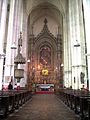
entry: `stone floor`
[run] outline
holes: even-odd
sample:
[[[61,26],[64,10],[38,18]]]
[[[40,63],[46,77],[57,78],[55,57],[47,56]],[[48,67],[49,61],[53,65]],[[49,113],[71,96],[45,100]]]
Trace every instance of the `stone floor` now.
[[[7,118],[7,120],[76,120],[76,116],[73,111],[72,111],[64,105],[62,101],[58,98],[57,97],[56,95],[52,94],[38,94],[34,95],[30,101],[29,101],[17,111],[16,111]]]

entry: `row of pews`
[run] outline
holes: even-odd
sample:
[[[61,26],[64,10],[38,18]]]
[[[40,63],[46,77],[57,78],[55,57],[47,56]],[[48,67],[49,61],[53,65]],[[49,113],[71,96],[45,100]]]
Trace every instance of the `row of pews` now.
[[[0,118],[6,118],[9,114],[13,112],[17,109],[19,109],[20,105],[21,106],[30,99],[31,99],[32,95],[31,91],[23,90],[9,90],[7,91],[0,91]]]
[[[81,120],[90,120],[90,92],[86,90],[82,89],[83,90],[78,90],[66,89],[62,89],[64,90],[60,90],[58,96],[59,94],[59,98],[69,107],[73,110],[74,110],[75,113],[78,114],[78,115],[80,119]]]

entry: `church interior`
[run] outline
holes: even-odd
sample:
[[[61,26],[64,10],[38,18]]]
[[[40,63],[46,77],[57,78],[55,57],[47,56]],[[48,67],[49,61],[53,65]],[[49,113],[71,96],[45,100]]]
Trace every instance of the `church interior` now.
[[[78,120],[75,115],[78,114],[80,120],[90,120],[90,98],[89,94],[90,88],[90,46],[89,48],[90,40],[90,35],[89,31],[90,25],[90,0],[0,0],[0,60],[0,117],[4,116],[6,117],[12,111],[14,111],[28,101],[32,99],[35,103],[34,103],[37,107],[37,101],[41,100],[42,107],[43,106],[42,99],[45,103],[44,107],[50,106],[49,99],[52,98],[51,103],[54,104],[53,99],[56,103],[55,104],[57,107],[55,96],[56,96],[68,107],[72,109],[75,113],[71,119],[68,116],[68,120]],[[46,115],[42,113],[46,120],[50,119],[55,120],[51,116]],[[19,119],[26,120],[34,120],[33,117],[28,119],[21,118]],[[45,102],[44,94],[48,96]],[[67,119],[66,115],[62,120]],[[36,118],[35,119],[39,120],[44,118]],[[62,118],[58,116],[57,120]],[[9,118],[6,120],[10,120],[13,118]],[[60,111],[63,110],[62,106]],[[43,112],[43,108],[40,106],[42,109]],[[57,109],[55,109],[57,112],[58,113]],[[18,120],[19,118],[14,119]],[[61,103],[57,103],[60,104],[61,107]],[[11,87],[8,86],[11,85]],[[65,113],[65,107],[64,110]]]

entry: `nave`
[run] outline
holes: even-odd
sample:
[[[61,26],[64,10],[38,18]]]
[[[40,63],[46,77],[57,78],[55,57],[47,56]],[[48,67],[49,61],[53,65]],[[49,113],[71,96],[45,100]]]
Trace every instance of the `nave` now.
[[[76,117],[75,113],[68,108],[55,94],[35,94],[37,95],[33,95],[32,99],[31,99],[21,108],[17,111],[16,111],[12,114],[10,114],[6,120],[77,120]]]

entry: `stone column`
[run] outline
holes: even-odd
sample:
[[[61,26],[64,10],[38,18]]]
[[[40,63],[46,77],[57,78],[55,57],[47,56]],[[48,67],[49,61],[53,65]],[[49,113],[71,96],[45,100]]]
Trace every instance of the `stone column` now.
[[[3,0],[2,8],[1,19],[0,32],[1,37],[0,38],[0,53],[3,53],[3,46],[5,34],[6,21],[7,11],[7,0]]]
[[[21,30],[22,34],[22,38],[23,36],[22,42],[22,46],[21,53],[23,53],[23,56],[26,57],[26,48],[27,50],[26,42],[27,44],[25,37],[28,35],[24,34],[24,28],[25,29],[28,27],[26,26],[23,27],[23,24],[26,24],[24,22],[24,4],[23,6],[24,3],[23,2],[25,1],[19,0],[18,7],[18,34],[19,34]],[[27,79],[23,78],[20,80],[20,86],[23,87],[25,86],[26,82],[25,80]],[[21,64],[20,67],[21,68],[23,69],[24,67],[24,71],[26,66],[23,64]],[[28,19],[26,18],[25,18],[26,21]],[[28,30],[25,31],[26,33],[27,31]],[[26,72],[25,73],[26,75]],[[25,76],[25,75],[24,74],[24,76]]]
[[[14,76],[14,58],[16,55],[17,50],[13,51],[11,50],[11,46],[15,41],[15,44],[19,45],[18,44],[18,40],[21,29],[22,31],[23,17],[23,1],[21,0],[11,0],[10,3],[10,11],[9,18],[8,31],[7,42],[6,55],[6,59],[5,74],[5,81],[4,79],[5,84],[9,84],[7,83],[11,80],[11,76]]]
[[[73,36],[74,40],[71,42],[73,42],[72,46],[73,50],[73,55],[72,53],[73,58],[72,63],[72,71],[73,75],[72,78],[73,76],[72,80],[74,81],[74,74],[76,77],[76,88],[79,89],[83,86],[83,84],[81,82],[80,75],[82,71],[85,75],[86,77],[86,67],[85,52],[85,40],[84,25],[83,17],[82,4],[82,0],[76,0],[72,2],[75,4],[71,6],[76,6],[72,8],[74,8],[74,13],[72,14],[76,16],[72,16],[74,17],[74,29],[73,27],[74,31],[74,38]],[[75,44],[76,39],[80,45],[81,46],[75,47],[76,42]],[[86,84],[85,81],[87,79],[83,78],[85,79],[84,81],[84,86]]]
[[[63,61],[62,57],[63,59],[63,48],[62,39],[62,35],[60,35],[60,28],[58,26],[58,30],[57,41],[57,62],[58,76],[58,81],[61,87],[63,86],[63,74],[62,76],[63,72],[62,74],[63,70],[62,72],[62,66],[60,65],[64,63],[62,63]]]
[[[87,44],[86,48],[87,46],[87,55],[88,69],[88,78],[87,78],[89,81],[89,91],[90,89],[90,0],[83,0],[84,13],[85,27],[86,43]]]
[[[84,54],[85,52],[85,47],[84,32],[83,24],[82,9],[82,2],[81,0],[77,1],[79,0],[73,0],[71,1],[69,0],[69,22],[70,30],[69,28],[70,32],[69,32],[71,43],[71,53],[72,59],[71,63],[72,71],[72,84],[73,88],[79,88],[83,87],[81,85],[80,76],[80,72],[84,72],[85,74],[85,60],[84,62],[85,58]],[[74,47],[75,43],[76,45],[76,39],[80,45],[79,47]]]
[[[69,19],[68,17],[68,48],[66,49],[71,49],[69,51],[69,55],[68,53],[69,58],[67,59],[69,59],[68,64],[69,64],[71,68],[68,69],[71,69],[71,72],[72,70],[72,65],[73,63],[71,62],[75,60],[73,58],[74,54],[73,47],[73,44],[74,46],[73,41],[75,41],[75,39],[76,39],[74,34],[75,34],[74,26],[75,22],[75,20],[74,16],[75,18],[74,13],[75,15],[74,10],[74,1],[73,0],[71,1],[69,0],[68,7],[69,8],[68,15]],[[73,77],[71,79],[72,88],[76,87],[73,85]],[[68,76],[69,72],[69,71],[68,71],[67,75],[69,80],[69,76]],[[72,77],[73,75],[73,71],[71,74]],[[74,76],[76,74],[74,70]],[[73,59],[74,60],[72,60],[72,59]],[[66,80],[67,80],[67,79],[66,78]]]
[[[78,4],[77,5],[76,0],[75,1],[73,0],[72,3],[71,9],[72,11],[72,15],[71,13],[72,17],[71,21],[72,27],[71,25],[72,29],[71,33],[72,31],[71,36],[71,42],[72,56],[72,76],[73,88],[75,89],[79,89],[79,69],[78,71],[80,63],[80,61],[79,63],[80,57],[80,47],[74,47],[75,44],[77,44],[76,41],[77,39],[80,44],[80,38],[78,37],[80,32],[79,33],[78,22],[78,6],[77,8]],[[75,82],[74,80],[75,77]]]
[[[9,18],[8,29],[7,40],[6,53],[6,57],[5,70],[4,77],[5,75],[4,80],[4,84],[7,85],[9,81],[11,81],[12,67],[12,57],[11,46],[13,42],[14,36],[13,38],[14,32],[14,24],[15,20],[14,22],[15,12],[15,1],[17,0],[10,0],[10,9]]]
[[[27,55],[28,51],[29,48],[28,47],[29,44],[28,43],[29,39],[27,33],[27,28],[29,28],[30,29],[28,25],[27,24],[28,18],[28,14],[26,12],[25,7],[25,3],[24,2],[26,1],[23,1],[23,20],[22,18],[23,22],[22,25],[23,37],[22,46],[23,44],[22,49],[22,50],[26,58],[28,59],[28,53]],[[27,84],[27,72],[25,72],[24,75],[25,79],[24,77],[24,83]],[[27,64],[24,65],[25,71],[27,71]],[[30,55],[29,54],[29,56],[30,56]]]
[[[3,46],[4,46],[3,43],[4,45],[5,33],[6,23],[7,9],[7,4],[8,0],[3,0],[2,7],[1,15],[0,19],[1,17],[0,31],[0,54],[2,55],[4,49]],[[3,57],[0,57],[0,90],[2,88],[2,84],[3,74]]]
[[[0,0],[0,26],[1,24],[1,18],[2,8],[3,0]]]
[[[65,16],[63,21],[64,25],[64,64],[65,62],[64,69],[64,84],[67,88],[68,87],[72,86],[72,80],[71,75],[72,77],[72,71],[71,67],[72,65],[72,61],[71,56],[72,58],[71,53],[71,36],[72,26],[71,28],[72,14],[71,16],[72,12],[71,8],[72,2],[70,2],[72,1],[68,2],[67,7],[68,5],[67,9],[68,7],[67,12]]]
[[[72,11],[70,9],[70,5],[71,3],[69,1],[68,6],[69,10],[68,11],[68,15],[67,13],[68,17],[67,22],[68,22],[67,31],[67,45],[68,49],[67,47],[68,53],[67,57],[68,55],[68,73],[67,71],[68,75],[68,77],[69,81],[68,79],[69,83],[69,87],[70,87],[74,86],[72,84],[72,61],[71,48],[71,36],[70,38],[71,34],[71,27],[70,23],[71,21],[71,17],[70,17],[72,13]]]

